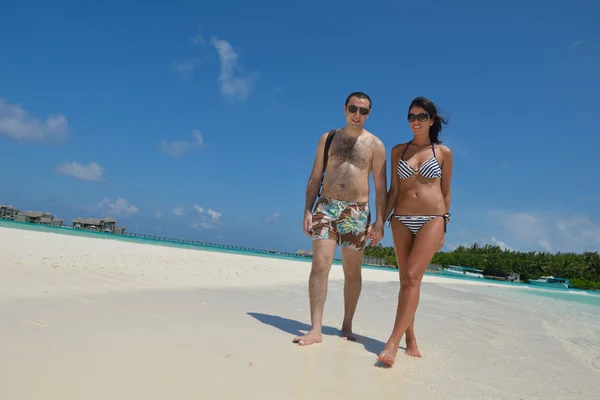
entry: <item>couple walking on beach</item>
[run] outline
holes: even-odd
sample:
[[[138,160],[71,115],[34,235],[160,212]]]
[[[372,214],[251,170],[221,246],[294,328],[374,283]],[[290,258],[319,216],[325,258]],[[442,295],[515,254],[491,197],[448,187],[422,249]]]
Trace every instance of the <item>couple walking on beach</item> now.
[[[344,105],[346,124],[343,128],[324,133],[319,140],[311,173],[307,184],[303,226],[304,232],[313,239],[313,255],[309,283],[309,296],[312,328],[306,335],[293,338],[294,343],[304,346],[322,342],[322,320],[330,270],[337,244],[341,247],[344,278],[344,315],[341,332],[345,339],[353,341],[352,324],[362,285],[361,268],[364,249],[370,239],[370,245],[377,245],[384,236],[384,223],[389,217],[399,271],[400,287],[396,316],[391,335],[378,357],[379,361],[390,366],[394,364],[402,337],[406,334],[406,354],[420,358],[414,331],[414,320],[419,301],[421,280],[433,256],[443,245],[444,236],[449,219],[450,189],[453,161],[450,149],[440,144],[439,135],[446,120],[439,116],[435,104],[424,97],[416,97],[408,107],[407,120],[414,137],[408,142],[395,145],[391,151],[391,185],[387,190],[386,149],[381,140],[363,128],[372,108],[371,97],[360,91],[349,95]],[[373,221],[369,204],[369,177],[372,171],[375,189],[375,217]]]

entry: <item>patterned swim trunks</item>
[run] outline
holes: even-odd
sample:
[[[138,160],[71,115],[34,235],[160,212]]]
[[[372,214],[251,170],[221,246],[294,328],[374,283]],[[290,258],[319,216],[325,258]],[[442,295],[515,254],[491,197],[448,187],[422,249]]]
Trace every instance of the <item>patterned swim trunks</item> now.
[[[366,244],[367,238],[366,234],[369,226],[371,216],[368,202],[358,202],[342,201],[326,197],[322,197],[318,199],[313,215],[312,224],[312,240],[333,239],[341,246],[357,250],[363,250]]]

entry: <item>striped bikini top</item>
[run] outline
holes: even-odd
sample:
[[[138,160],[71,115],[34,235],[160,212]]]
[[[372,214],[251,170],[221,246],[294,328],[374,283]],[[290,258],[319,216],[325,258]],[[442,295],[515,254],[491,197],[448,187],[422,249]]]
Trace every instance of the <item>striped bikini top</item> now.
[[[432,179],[437,178],[441,178],[442,174],[442,171],[440,166],[435,155],[435,150],[433,142],[432,145],[433,156],[422,164],[417,170],[414,170],[403,158],[406,151],[410,143],[406,145],[405,149],[400,158],[400,160],[397,166],[397,173],[400,179],[408,179],[414,174],[418,173],[422,176],[426,178]]]

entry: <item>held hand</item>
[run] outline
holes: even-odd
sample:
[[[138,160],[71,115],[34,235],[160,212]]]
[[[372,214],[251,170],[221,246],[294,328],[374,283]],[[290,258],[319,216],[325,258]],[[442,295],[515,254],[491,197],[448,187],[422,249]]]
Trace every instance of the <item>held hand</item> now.
[[[307,236],[312,237],[312,233],[311,229],[312,225],[312,214],[309,212],[305,212],[305,214],[303,222],[303,228],[304,232]]]
[[[384,231],[383,224],[379,223],[375,223],[375,224],[369,227],[367,234],[368,238],[370,238],[371,242],[370,241],[370,246],[376,246],[382,239],[384,235]]]

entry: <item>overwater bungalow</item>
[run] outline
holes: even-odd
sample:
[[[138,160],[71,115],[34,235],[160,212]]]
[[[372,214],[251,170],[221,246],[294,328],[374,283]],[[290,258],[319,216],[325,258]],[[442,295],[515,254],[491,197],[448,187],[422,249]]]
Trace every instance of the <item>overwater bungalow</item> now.
[[[119,234],[123,234],[125,231],[125,227],[117,226],[115,219],[111,217],[101,218],[90,218],[86,219],[79,217],[72,221],[73,228],[93,231],[110,233]]]
[[[16,217],[19,212],[20,211],[11,205],[0,205],[0,219],[7,220],[12,220]]]
[[[37,224],[56,226],[62,226],[63,220],[59,219],[55,219],[52,213],[47,212],[31,211],[19,211],[13,220],[16,222],[21,222]]]

